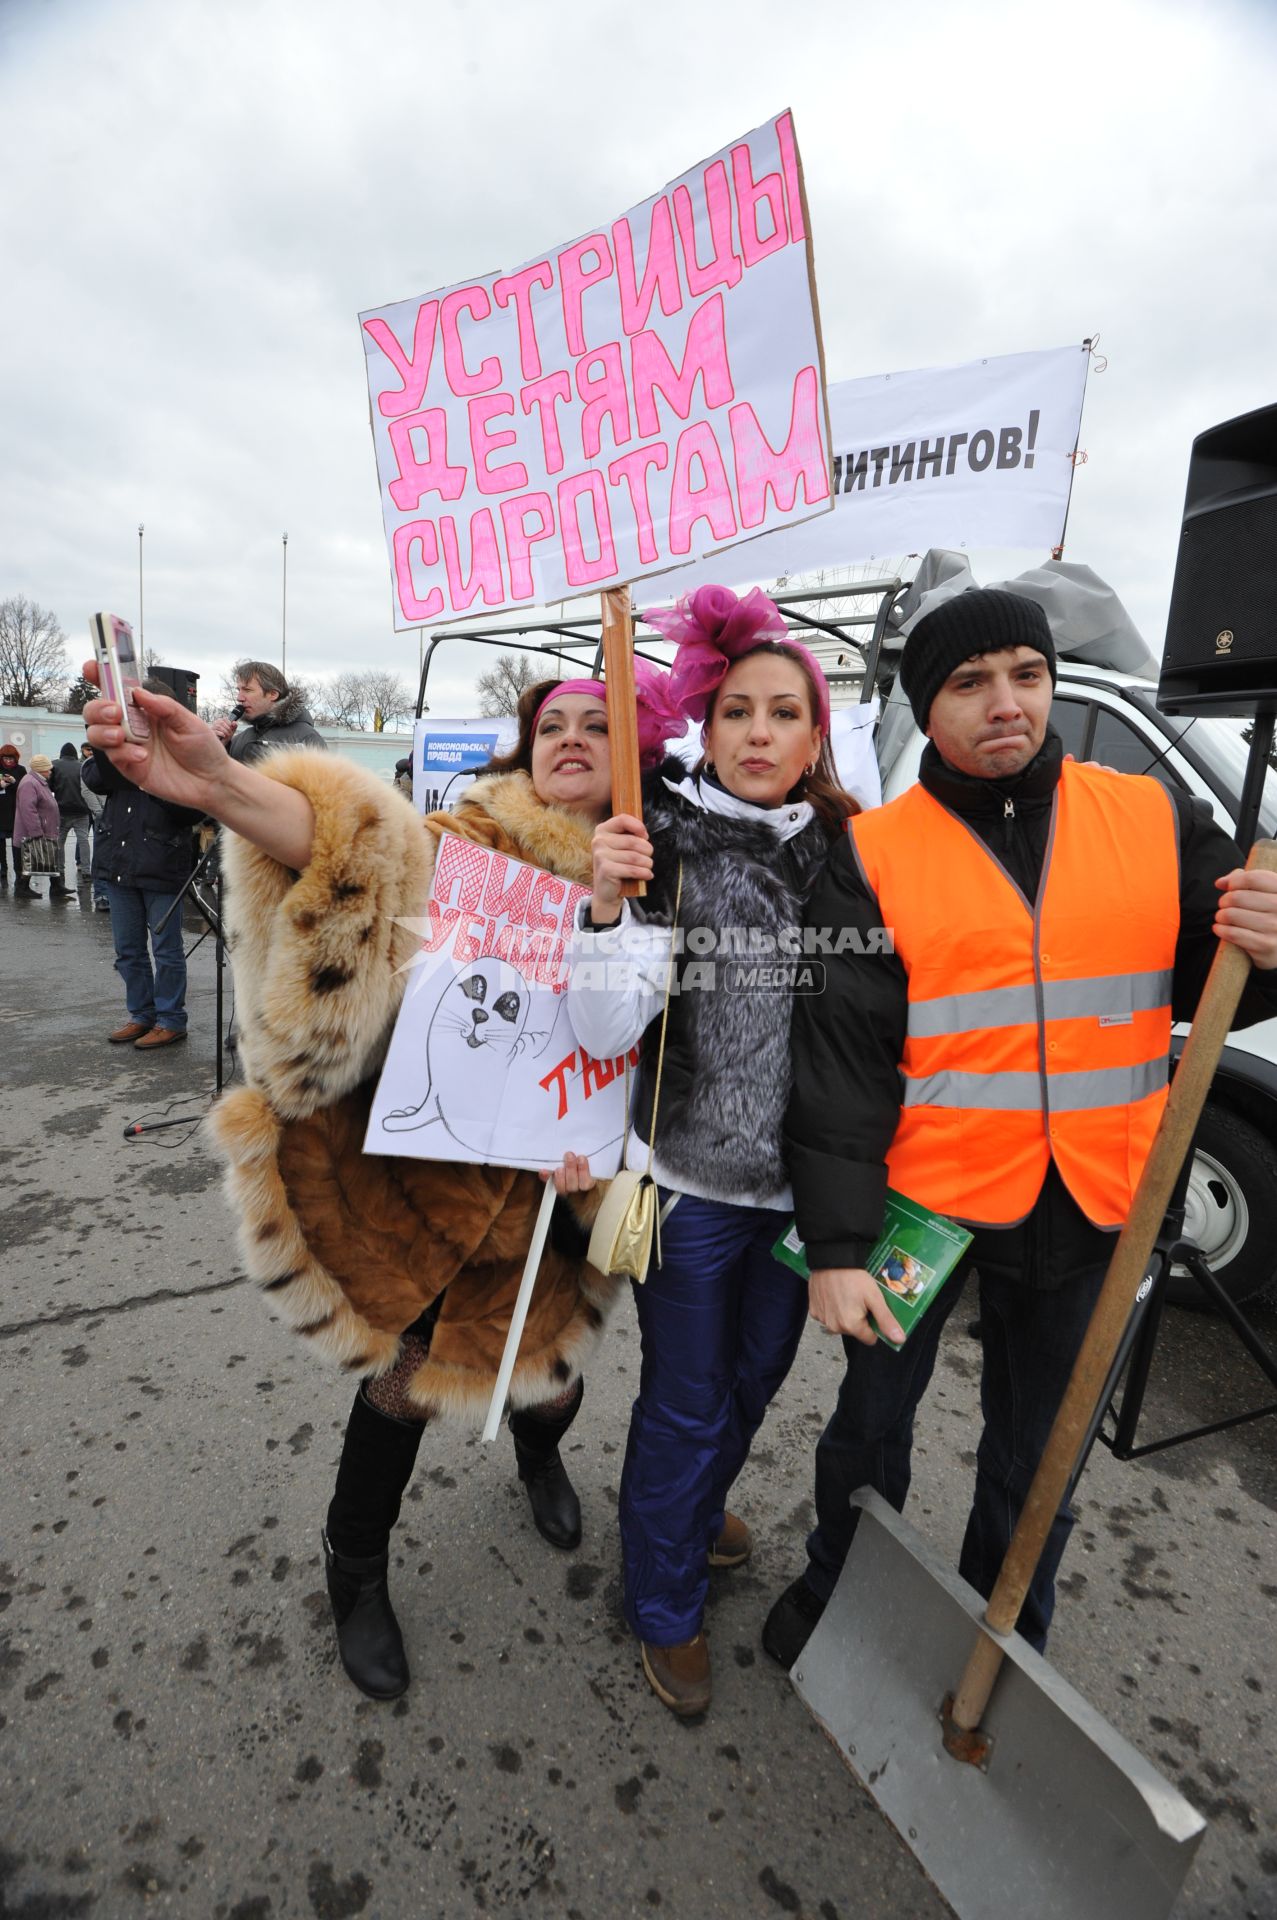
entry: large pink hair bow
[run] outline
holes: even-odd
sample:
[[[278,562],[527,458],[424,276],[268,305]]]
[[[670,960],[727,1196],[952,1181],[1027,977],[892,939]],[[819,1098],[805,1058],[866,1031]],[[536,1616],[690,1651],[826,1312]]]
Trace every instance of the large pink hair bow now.
[[[711,697],[735,661],[765,642],[782,642],[808,665],[816,688],[820,724],[826,733],[830,724],[827,682],[812,653],[789,635],[782,613],[758,587],[741,598],[726,587],[709,585],[681,598],[673,609],[647,611],[642,616],[645,623],[679,646],[670,675],[670,696],[686,718],[704,722]]]
[[[634,665],[638,741],[641,767],[648,768],[658,766],[664,758],[668,742],[682,736],[686,728],[686,716],[672,697],[670,675],[651,662],[636,657]]]

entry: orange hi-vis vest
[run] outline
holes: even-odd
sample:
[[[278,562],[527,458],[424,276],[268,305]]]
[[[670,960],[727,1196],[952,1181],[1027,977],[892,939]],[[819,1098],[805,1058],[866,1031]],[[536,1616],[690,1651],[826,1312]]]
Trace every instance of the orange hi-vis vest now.
[[[1057,790],[1036,904],[1030,903],[973,829],[920,786],[848,823],[854,850],[909,976],[900,1122],[887,1157],[890,1185],[928,1207],[974,1225],[1011,1226],[1031,1212],[1052,1156],[1073,1199],[1096,1226],[1124,1224],[1166,1099],[1173,965],[1179,925],[1178,833],[1171,799],[1158,782],[1065,763]]]

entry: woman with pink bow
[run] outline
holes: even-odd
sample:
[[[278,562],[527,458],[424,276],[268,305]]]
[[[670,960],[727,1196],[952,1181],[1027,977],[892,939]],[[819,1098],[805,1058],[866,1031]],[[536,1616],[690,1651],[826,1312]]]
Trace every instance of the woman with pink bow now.
[[[832,841],[858,806],[839,786],[830,752],[828,683],[810,651],[790,637],[780,610],[757,589],[740,599],[724,587],[707,587],[645,622],[679,645],[668,682],[646,673],[639,717],[665,707],[667,736],[690,720],[701,724],[703,755],[694,771],[672,758],[644,778],[643,820],[618,814],[596,828],[593,841],[594,896],[580,908],[568,1005],[577,1039],[595,1057],[615,1057],[642,1037],[642,1051],[627,1157],[630,1168],[652,1167],[662,1205],[661,1256],[635,1294],[642,1341],[642,1376],[632,1418],[619,1502],[627,1619],[640,1644],[643,1668],[657,1696],[681,1717],[704,1713],[711,1693],[709,1653],[702,1623],[710,1569],[740,1566],[752,1551],[749,1530],[725,1503],[768,1406],[790,1369],[807,1315],[806,1287],[771,1251],[792,1210],[782,1152],[782,1125],[790,1086],[789,1017],[800,960],[803,905]],[[641,903],[621,899],[627,879],[648,883]]]

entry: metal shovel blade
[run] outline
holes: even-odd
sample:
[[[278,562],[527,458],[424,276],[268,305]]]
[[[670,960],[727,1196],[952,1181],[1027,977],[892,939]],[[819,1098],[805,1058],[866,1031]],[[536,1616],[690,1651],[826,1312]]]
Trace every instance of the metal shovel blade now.
[[[790,1675],[799,1694],[962,1920],[1163,1920],[1176,1900],[1206,1826],[1200,1814],[1019,1636],[998,1637],[1006,1658],[982,1726],[993,1740],[986,1770],[952,1759],[941,1745],[940,1707],[961,1672],[982,1621],[984,1600],[938,1560],[918,1534],[867,1488],[853,1497],[862,1514],[838,1587]]]

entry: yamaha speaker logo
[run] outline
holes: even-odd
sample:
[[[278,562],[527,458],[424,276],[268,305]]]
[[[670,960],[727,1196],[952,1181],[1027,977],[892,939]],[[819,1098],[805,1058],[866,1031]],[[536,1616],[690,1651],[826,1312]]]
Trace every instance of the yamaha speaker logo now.
[[[1228,655],[1231,651],[1234,639],[1233,630],[1225,629],[1216,634],[1215,645],[1217,655]]]

